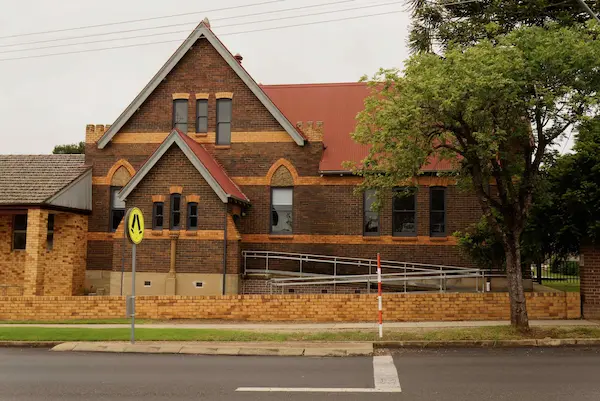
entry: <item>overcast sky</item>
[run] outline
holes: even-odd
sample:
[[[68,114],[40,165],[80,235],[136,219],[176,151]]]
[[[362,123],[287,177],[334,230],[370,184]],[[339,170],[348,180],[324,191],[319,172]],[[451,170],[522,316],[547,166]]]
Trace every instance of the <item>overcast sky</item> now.
[[[86,124],[111,124],[157,71],[199,21],[208,16],[213,30],[233,53],[240,52],[244,58],[244,66],[258,83],[271,84],[325,82],[355,82],[364,74],[371,74],[381,67],[400,67],[409,54],[406,44],[410,20],[404,1],[392,0],[195,0],[98,0],[0,0],[0,154],[13,153],[32,154],[49,153],[56,144],[73,143],[84,140]],[[28,33],[81,27],[194,12],[198,13],[184,16],[100,27],[23,36]],[[7,59],[155,42],[174,42],[92,52],[15,60]],[[58,39],[135,29],[139,31],[57,41]],[[324,23],[257,32],[233,33],[314,22]],[[105,42],[19,51],[27,49],[102,40],[117,39]],[[163,33],[175,31],[185,32],[130,39],[126,37]],[[325,21],[373,14],[380,15],[334,22]],[[271,11],[311,6],[322,6],[275,13]],[[140,28],[166,26],[160,29],[144,30]],[[212,11],[237,6],[248,6],[235,9]],[[15,46],[23,42],[47,42]],[[262,15],[234,17],[269,12]],[[301,16],[325,12],[321,15]]]
[[[244,66],[257,81],[265,84],[357,81],[364,73],[371,74],[381,67],[401,66],[408,53],[406,45],[409,16],[402,1],[386,0],[358,0],[342,2],[338,0],[284,0],[256,6],[209,12],[204,11],[266,2],[270,0],[228,0],[212,1],[172,0],[34,1],[0,0],[0,59],[12,58],[170,40],[184,39],[199,21],[206,16],[210,19],[212,28],[233,53],[240,52],[244,58]],[[168,43],[40,58],[0,61],[0,153],[50,153],[55,144],[72,143],[84,140],[85,124],[111,124],[168,58],[182,41]],[[172,18],[55,33],[5,38],[7,36],[192,12],[201,13]],[[177,31],[185,32],[141,38],[19,52],[15,50]],[[17,46],[5,45],[159,26],[169,25],[159,29]],[[229,33],[381,13],[388,14],[350,20],[233,35]],[[230,17],[335,2],[326,6],[240,18]],[[366,8],[305,17],[299,16],[367,6]],[[259,22],[267,19],[280,19],[272,22]]]

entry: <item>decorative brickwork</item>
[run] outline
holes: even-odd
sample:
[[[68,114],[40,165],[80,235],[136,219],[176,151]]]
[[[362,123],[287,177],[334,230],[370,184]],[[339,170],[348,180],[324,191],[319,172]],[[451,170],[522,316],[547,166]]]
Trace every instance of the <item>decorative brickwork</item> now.
[[[294,185],[294,180],[289,170],[284,166],[280,166],[275,172],[271,180],[271,186],[278,187],[285,187]]]
[[[196,297],[174,296],[139,296],[136,300],[136,317],[151,319],[212,319],[265,322],[281,321],[310,322],[375,322],[377,318],[377,295],[324,295],[261,295]],[[510,315],[508,293],[491,293],[481,294],[449,293],[445,294],[396,294],[384,295],[383,301],[384,321],[413,321],[508,320]],[[0,297],[0,320],[41,320],[48,321],[72,319],[106,319],[123,317],[125,312],[125,297]],[[580,317],[579,293],[527,293],[528,316],[532,319],[576,319]]]

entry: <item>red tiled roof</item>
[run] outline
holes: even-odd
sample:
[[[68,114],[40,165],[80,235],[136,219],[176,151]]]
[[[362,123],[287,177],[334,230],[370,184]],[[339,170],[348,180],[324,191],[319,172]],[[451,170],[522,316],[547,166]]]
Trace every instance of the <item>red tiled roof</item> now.
[[[223,168],[202,145],[198,143],[191,138],[180,131],[176,130],[179,135],[186,143],[204,166],[225,192],[229,196],[245,202],[249,202],[249,199],[231,179]]]
[[[364,99],[370,94],[370,90],[365,83],[330,83],[324,84],[261,85],[261,87],[292,124],[301,121],[323,121],[325,149],[318,169],[323,172],[329,172],[348,171],[341,165],[345,161],[351,161],[360,162],[368,155],[369,147],[355,142],[349,135],[354,131],[356,123],[356,115],[364,108]],[[423,166],[423,171],[436,171],[453,169],[449,161],[443,160],[431,160],[427,165]]]

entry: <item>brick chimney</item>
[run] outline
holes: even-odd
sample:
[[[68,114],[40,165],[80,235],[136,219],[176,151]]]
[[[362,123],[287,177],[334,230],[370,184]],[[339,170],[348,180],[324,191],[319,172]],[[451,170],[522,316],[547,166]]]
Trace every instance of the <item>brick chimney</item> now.
[[[243,64],[242,63],[243,58],[240,53],[236,53],[234,56],[234,57],[239,64]]]

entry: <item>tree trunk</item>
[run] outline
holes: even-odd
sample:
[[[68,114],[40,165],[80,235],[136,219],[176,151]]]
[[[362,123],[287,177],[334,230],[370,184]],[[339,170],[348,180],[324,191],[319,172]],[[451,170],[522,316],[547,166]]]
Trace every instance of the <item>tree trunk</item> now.
[[[526,302],[523,285],[523,279],[521,263],[520,246],[520,235],[514,233],[504,238],[504,246],[506,254],[506,267],[511,313],[511,322],[512,326],[517,328],[522,331],[528,331],[529,327],[528,316],[526,306]]]

